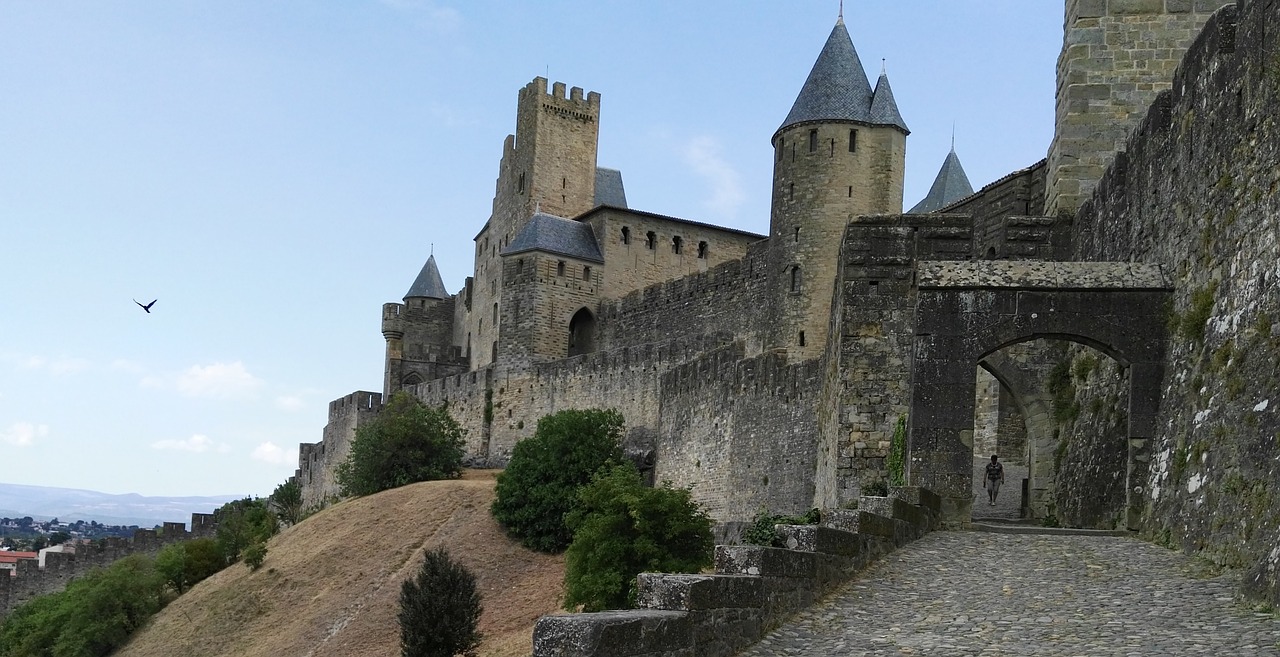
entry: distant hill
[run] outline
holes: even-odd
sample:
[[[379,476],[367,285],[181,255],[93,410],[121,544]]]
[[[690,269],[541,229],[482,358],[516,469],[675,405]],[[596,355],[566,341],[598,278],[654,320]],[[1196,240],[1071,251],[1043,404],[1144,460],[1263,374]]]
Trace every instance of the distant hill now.
[[[9,484],[0,483],[0,517],[31,517],[37,520],[48,520],[54,518],[64,521],[85,520],[114,525],[135,525],[148,528],[164,522],[189,522],[192,513],[209,513],[238,496],[153,497],[136,494],[110,494],[84,490]]]
[[[267,558],[257,572],[237,564],[203,581],[165,607],[113,657],[274,657],[278,656],[341,657],[388,657],[399,655],[398,598],[403,580],[417,572],[424,550],[442,546],[475,574],[484,609],[479,628],[484,637],[479,657],[522,657],[531,653],[532,628],[538,617],[558,610],[564,573],[563,557],[530,552],[508,538],[488,513],[494,494],[493,471],[468,471],[462,480],[419,483],[337,504],[280,533],[269,542]]]

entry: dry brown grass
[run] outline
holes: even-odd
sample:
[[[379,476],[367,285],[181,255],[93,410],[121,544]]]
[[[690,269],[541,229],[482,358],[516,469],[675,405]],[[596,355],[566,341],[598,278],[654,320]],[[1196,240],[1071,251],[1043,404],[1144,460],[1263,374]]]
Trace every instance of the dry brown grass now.
[[[494,496],[494,471],[469,471],[462,480],[421,483],[338,504],[273,537],[263,567],[254,573],[237,564],[201,583],[167,606],[116,657],[395,657],[399,656],[398,599],[401,582],[416,572],[425,549],[442,546],[475,574],[485,609],[479,627],[485,638],[479,653],[486,657],[517,657],[530,654],[532,627],[538,616],[557,611],[561,597],[564,558],[528,551],[506,537],[487,512]]]

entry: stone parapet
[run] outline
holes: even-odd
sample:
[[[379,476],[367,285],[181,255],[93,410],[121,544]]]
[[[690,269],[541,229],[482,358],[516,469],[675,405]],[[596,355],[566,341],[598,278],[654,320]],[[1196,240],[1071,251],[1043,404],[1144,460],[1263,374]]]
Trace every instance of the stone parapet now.
[[[829,514],[848,521],[850,513],[859,525],[878,533],[852,532],[826,526],[776,526],[777,535],[789,548],[748,545],[718,545],[715,551],[715,574],[673,574],[643,573],[637,577],[637,601],[642,609],[542,617],[536,624],[533,639],[534,657],[728,657],[742,651],[795,612],[810,605],[854,576],[874,559],[893,550],[895,546],[923,533],[915,528],[929,527],[939,505],[939,497],[924,489],[901,489],[902,494],[932,503],[934,508],[912,505],[899,498],[885,498],[884,507],[897,517],[886,517],[864,512],[834,511]]]

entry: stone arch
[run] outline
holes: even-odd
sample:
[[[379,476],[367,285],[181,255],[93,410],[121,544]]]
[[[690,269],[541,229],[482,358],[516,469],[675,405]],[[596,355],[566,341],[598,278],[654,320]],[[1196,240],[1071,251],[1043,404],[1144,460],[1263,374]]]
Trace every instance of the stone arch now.
[[[944,498],[944,518],[951,523],[966,523],[972,511],[972,445],[974,402],[974,367],[1007,346],[1042,338],[1066,340],[1092,346],[1130,368],[1128,493],[1147,479],[1146,443],[1154,434],[1166,335],[1167,302],[1170,288],[1159,267],[1122,263],[996,262],[921,262],[916,265],[915,354],[912,364],[908,451],[908,475],[912,484],[932,489]],[[1135,500],[1129,504],[1131,523],[1134,518]]]
[[[595,350],[595,340],[596,320],[592,312],[588,308],[582,307],[572,317],[569,322],[568,356],[575,356],[590,353]]]
[[[403,378],[401,383],[402,387],[409,387],[423,382],[423,378],[418,372],[411,372]]]
[[[977,365],[993,376],[1010,394],[1011,400],[1023,418],[1027,441],[1028,499],[1023,500],[1024,507],[1034,519],[1044,517],[1048,511],[1048,499],[1054,489],[1053,453],[1056,446],[1051,399],[1038,376],[1007,356],[1002,350],[983,357]]]

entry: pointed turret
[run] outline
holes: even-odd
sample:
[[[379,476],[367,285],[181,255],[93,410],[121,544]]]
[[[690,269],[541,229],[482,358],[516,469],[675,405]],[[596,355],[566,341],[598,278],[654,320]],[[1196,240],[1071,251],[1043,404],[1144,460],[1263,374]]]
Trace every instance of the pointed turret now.
[[[837,22],[803,86],[791,110],[778,131],[800,123],[820,121],[852,121],[869,123],[873,92],[862,64],[843,21],[842,17]]]
[[[879,125],[885,125],[897,127],[905,134],[911,134],[900,114],[886,73],[882,72],[877,82],[871,103],[869,115],[869,122]]]
[[[445,287],[432,253],[424,265],[411,287],[403,299],[416,298],[446,299],[450,297]]]
[[[909,212],[915,214],[932,212],[973,194],[973,189],[956,153],[954,147],[946,158],[926,197],[912,208]]]

